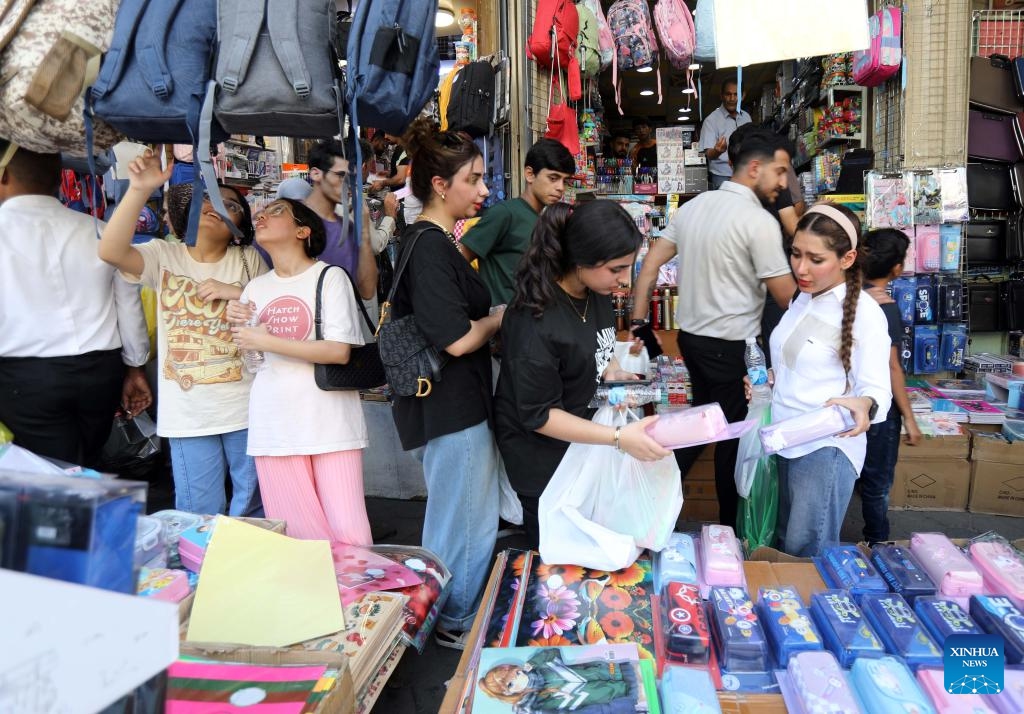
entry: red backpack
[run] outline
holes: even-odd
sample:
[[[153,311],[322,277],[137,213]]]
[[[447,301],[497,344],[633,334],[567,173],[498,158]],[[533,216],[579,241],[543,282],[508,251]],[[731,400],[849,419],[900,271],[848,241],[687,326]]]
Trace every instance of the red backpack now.
[[[572,0],[539,0],[532,30],[527,43],[527,57],[535,62],[541,67],[552,69],[557,66],[567,68],[569,94],[571,99],[576,100],[582,96],[582,87],[577,52],[577,40],[579,32],[579,19],[576,7]],[[557,58],[554,50],[557,46]]]

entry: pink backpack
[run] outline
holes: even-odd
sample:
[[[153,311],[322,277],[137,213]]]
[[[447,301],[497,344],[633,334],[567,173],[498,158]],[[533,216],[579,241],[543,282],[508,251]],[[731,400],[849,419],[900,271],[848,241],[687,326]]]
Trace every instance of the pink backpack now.
[[[615,46],[611,31],[602,8],[600,0],[582,0],[582,4],[592,11],[597,20],[598,26],[599,51],[600,55],[600,69],[604,70],[612,64],[615,50]]]
[[[692,62],[696,43],[696,36],[692,15],[683,0],[657,0],[653,13],[658,36],[670,64],[678,70],[687,69]]]
[[[901,47],[901,12],[898,8],[888,7],[880,10],[869,19],[869,30],[872,43],[868,49],[854,52],[851,73],[854,82],[859,85],[870,87],[878,86],[897,73],[900,67],[902,58]]]
[[[612,63],[612,79],[615,90],[617,107],[622,115],[620,100],[621,88],[618,79],[619,70],[637,69],[654,66],[657,62],[659,49],[652,25],[650,12],[647,0],[616,0],[608,10],[607,19],[615,44],[615,52]],[[657,82],[659,94],[659,105],[662,100],[659,67]]]

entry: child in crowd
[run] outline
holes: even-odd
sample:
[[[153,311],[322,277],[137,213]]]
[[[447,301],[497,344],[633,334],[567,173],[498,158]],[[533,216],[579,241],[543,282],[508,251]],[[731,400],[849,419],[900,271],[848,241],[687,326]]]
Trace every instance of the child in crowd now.
[[[127,164],[130,186],[102,233],[98,249],[100,258],[119,269],[126,278],[152,288],[157,294],[158,357],[159,365],[157,434],[168,438],[173,468],[176,509],[203,514],[224,513],[226,506],[225,474],[233,480],[229,516],[258,516],[261,510],[254,460],[246,454],[249,392],[253,377],[245,370],[226,318],[227,300],[239,298],[243,287],[253,278],[267,271],[266,265],[252,246],[252,225],[249,205],[235,188],[218,186],[230,220],[243,236],[237,242],[224,219],[213,208],[208,197],[204,197],[194,246],[160,240],[132,245],[138,215],[152,193],[170,179],[174,165],[161,169],[159,156],[149,149]]]
[[[829,405],[838,405],[851,411],[856,426],[843,434],[782,450],[777,461],[780,491],[778,525],[782,549],[789,554],[806,557],[818,555],[824,546],[837,542],[855,483],[865,459],[866,433],[871,423],[884,422],[890,406],[889,339],[883,312],[873,299],[862,299],[860,221],[844,206],[818,203],[799,220],[789,258],[800,291],[769,339],[775,376],[772,404],[773,420],[780,421]]]
[[[653,460],[670,455],[644,431],[653,417],[618,428],[590,422],[594,412],[588,406],[602,380],[634,380],[637,376],[623,371],[613,353],[616,323],[610,294],[625,285],[642,237],[627,212],[615,203],[596,201],[572,208],[565,204],[550,205],[539,218],[516,276],[514,297],[502,326],[503,356],[496,395],[496,416],[498,441],[509,478],[523,505],[525,528],[535,548],[539,541],[538,509],[540,496],[571,443],[606,444],[642,460]]]
[[[365,546],[373,543],[363,495],[362,450],[369,443],[358,391],[322,391],[315,383],[314,364],[346,364],[353,346],[363,345],[354,288],[347,272],[316,260],[326,244],[323,222],[313,210],[295,200],[282,197],[255,215],[255,239],[273,260],[274,269],[250,282],[242,292],[242,301],[230,301],[227,313],[238,348],[264,352],[265,364],[258,370],[250,395],[248,453],[254,455],[266,516],[287,521],[290,536],[307,539],[321,539]],[[322,339],[316,339],[314,325],[317,286],[322,274]],[[258,315],[259,325],[247,326],[253,313]]]
[[[863,536],[869,544],[888,540],[890,532],[887,510],[900,443],[901,425],[905,425],[908,445],[917,445],[922,437],[905,390],[905,378],[901,365],[899,351],[903,330],[898,306],[890,300],[880,304],[887,321],[892,346],[889,352],[889,368],[893,404],[885,421],[872,424],[867,433],[867,450],[859,482],[864,522]],[[866,287],[884,288],[902,273],[902,267],[909,245],[909,238],[897,229],[881,229],[867,233],[864,238],[865,259],[862,264]]]

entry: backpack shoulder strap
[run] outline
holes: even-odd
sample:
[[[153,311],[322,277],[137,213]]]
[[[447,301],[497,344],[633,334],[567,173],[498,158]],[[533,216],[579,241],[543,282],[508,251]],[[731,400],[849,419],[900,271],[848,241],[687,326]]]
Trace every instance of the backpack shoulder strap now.
[[[220,37],[220,53],[225,59],[220,85],[228,92],[235,92],[244,80],[264,21],[266,2],[243,2],[235,0],[233,3],[217,3],[234,14],[233,33],[230,37]]]
[[[296,95],[303,100],[311,94],[311,78],[301,49],[298,31],[297,15],[303,5],[292,0],[266,0],[267,16],[274,18],[273,22],[267,22],[272,46],[283,70]]]
[[[124,37],[124,44],[112,44],[103,59],[100,71],[92,87],[88,92],[94,98],[102,97],[121,79],[128,60],[134,53],[135,40],[142,18],[149,4],[149,0],[124,0],[120,3],[115,20],[115,37]]]
[[[154,95],[162,99],[168,98],[173,90],[173,81],[166,58],[166,46],[172,20],[181,10],[184,0],[173,0],[167,4],[166,12],[152,13],[140,21],[134,46],[138,61],[144,77]]]

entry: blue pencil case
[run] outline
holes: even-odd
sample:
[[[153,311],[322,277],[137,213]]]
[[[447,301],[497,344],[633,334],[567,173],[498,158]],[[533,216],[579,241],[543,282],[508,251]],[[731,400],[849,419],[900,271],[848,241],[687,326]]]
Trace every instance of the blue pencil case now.
[[[811,595],[810,611],[812,618],[818,628],[826,648],[834,654],[844,668],[848,668],[856,658],[881,657],[885,655],[884,646],[869,624],[852,596],[845,590],[827,590]]]
[[[940,647],[944,644],[945,638],[951,635],[980,635],[984,633],[958,603],[951,600],[933,596],[918,597],[914,604],[914,608],[919,620]]]
[[[886,594],[866,594],[861,601],[865,615],[874,627],[889,653],[902,657],[912,669],[925,665],[943,666],[942,650],[918,621],[909,605],[901,595],[893,593]]]
[[[879,659],[859,659],[854,662],[851,669],[851,681],[863,704],[864,711],[873,714],[903,714],[909,712],[915,712],[921,714],[936,714],[934,708],[905,663],[897,657],[886,656]]]
[[[871,560],[879,573],[888,585],[890,590],[903,596],[912,605],[917,597],[936,594],[937,587],[908,548],[900,546],[879,544],[872,549]]]
[[[803,651],[812,651],[824,649],[822,639],[812,621],[808,612],[795,588],[788,586],[780,586],[776,588],[761,588],[759,592],[758,607],[758,614],[779,667],[786,667],[792,654]]]
[[[969,604],[970,615],[974,620],[986,633],[1001,635],[1004,640],[1004,655],[1007,664],[1020,664],[1024,659],[1024,614],[1006,596],[984,595],[971,595]]]
[[[861,596],[867,593],[887,593],[888,588],[885,582],[872,565],[855,545],[839,545],[825,548],[821,556],[814,560],[826,583],[830,587],[848,590],[859,601]]]
[[[768,647],[762,626],[747,592],[743,588],[715,586],[710,589],[708,608],[717,647],[718,658],[722,668],[734,672],[764,672],[769,670]]]

